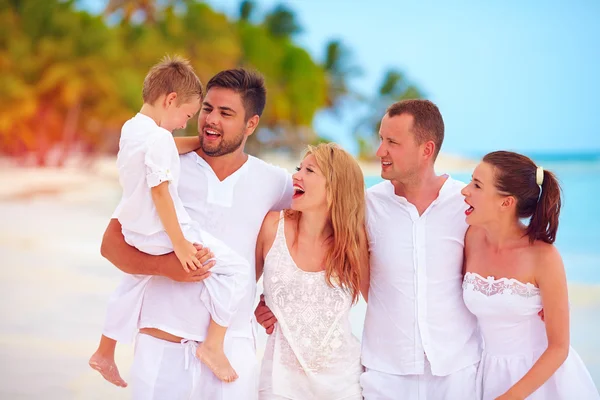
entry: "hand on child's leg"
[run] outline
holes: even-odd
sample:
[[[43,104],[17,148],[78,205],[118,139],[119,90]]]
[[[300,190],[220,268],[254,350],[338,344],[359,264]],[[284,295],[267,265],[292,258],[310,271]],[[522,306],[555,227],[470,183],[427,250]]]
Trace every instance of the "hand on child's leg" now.
[[[185,271],[189,273],[191,269],[194,271],[202,267],[201,263],[196,257],[197,250],[193,244],[188,241],[184,239],[181,242],[173,244],[174,251],[176,255],[181,263]]]

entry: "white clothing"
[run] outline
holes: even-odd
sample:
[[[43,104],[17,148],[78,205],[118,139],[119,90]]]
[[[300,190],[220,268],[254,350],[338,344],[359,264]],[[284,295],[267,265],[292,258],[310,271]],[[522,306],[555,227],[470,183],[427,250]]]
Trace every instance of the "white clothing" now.
[[[547,348],[548,344],[544,321],[539,318],[538,313],[543,307],[539,288],[530,283],[523,283],[515,279],[489,277],[485,278],[475,273],[467,272],[464,277],[463,290],[464,299],[467,306],[477,317],[484,339],[485,347],[477,377],[477,381],[479,398],[485,400],[494,399],[503,394],[524,376]],[[598,400],[600,397],[590,375],[578,354],[571,347],[568,357],[559,369],[539,388],[526,399],[532,400]]]
[[[360,343],[351,331],[349,313],[352,306],[352,297],[350,292],[338,286],[330,286],[325,279],[325,272],[305,272],[298,267],[289,253],[284,232],[284,219],[282,213],[274,242],[265,259],[264,268],[264,294],[266,304],[277,318],[274,332],[269,336],[261,370],[259,399],[270,399],[280,397],[298,400],[317,399],[321,400],[362,399],[359,381],[362,368],[360,361]]]
[[[445,376],[436,376],[432,374],[429,362],[425,358],[425,369],[423,374],[417,375],[395,375],[368,369],[361,376],[364,400],[394,400],[399,399],[422,400],[480,400],[476,392],[477,363]]]
[[[201,230],[199,224],[191,220],[178,196],[177,189],[180,173],[179,158],[173,137],[169,132],[157,126],[151,118],[139,113],[123,125],[117,161],[120,179],[123,189],[123,196],[117,216],[122,225],[122,230],[127,243],[148,254],[159,255],[173,251],[171,240],[164,229],[152,199],[150,188],[169,180],[169,189],[184,236],[189,242],[205,244],[215,253],[216,264],[211,270],[211,276],[200,283],[185,284],[158,277],[125,276],[121,284],[110,298],[104,330],[104,335],[127,343],[136,333],[144,295],[148,290],[152,290],[153,308],[146,307],[147,312],[141,314],[146,327],[155,327],[188,339],[204,340],[210,318],[222,326],[228,326],[243,297],[249,273],[249,263],[221,242]]]
[[[121,343],[131,343],[136,335],[143,298],[144,293],[148,283],[152,276],[142,275],[134,275],[124,274],[118,286],[109,298],[102,334],[107,337]]]
[[[247,284],[243,289],[245,294],[238,310],[229,326],[227,334],[238,337],[254,338],[254,329],[253,324],[256,301],[255,251],[258,234],[265,216],[270,211],[278,211],[290,207],[293,190],[291,175],[284,169],[269,164],[251,155],[242,167],[221,182],[206,161],[193,152],[180,156],[182,172],[178,189],[183,205],[193,220],[199,222],[204,230],[225,243],[238,254],[249,262],[250,268]]]
[[[222,242],[206,232],[202,232],[202,244],[210,249],[215,255],[217,262],[211,270],[211,276],[201,282],[176,282],[161,276],[153,276],[148,283],[143,298],[144,303],[139,314],[139,328],[156,328],[187,339],[199,341],[205,340],[206,334],[211,317],[217,324],[228,327],[232,319],[237,312],[245,295],[244,291],[249,274],[249,262],[234,252]],[[205,308],[201,307],[203,303]]]
[[[464,238],[467,228],[464,212],[467,207],[460,192],[465,184],[448,177],[440,190],[437,198],[420,216],[415,206],[402,197],[395,194],[392,182],[386,181],[372,187],[367,192],[367,225],[370,249],[370,286],[362,344],[362,363],[369,369],[396,375],[416,375],[425,373],[425,357],[430,361],[432,375],[437,376],[446,376],[478,362],[481,354],[481,346],[475,318],[468,310],[463,302],[461,290]]]
[[[273,166],[251,156],[241,168],[222,181],[218,179],[209,165],[195,153],[189,153],[180,157],[182,174],[179,182],[178,193],[185,208],[194,221],[200,223],[205,230],[218,239],[223,241],[248,262],[249,270],[246,284],[243,290],[244,297],[228,328],[225,339],[225,353],[239,377],[235,382],[223,383],[210,372],[201,373],[198,384],[201,388],[202,399],[220,399],[224,400],[253,399],[257,394],[258,375],[253,323],[256,292],[255,267],[255,256],[256,240],[265,215],[270,211],[289,208],[293,191],[291,175],[281,168]],[[142,315],[152,311],[152,307],[147,307],[154,298],[151,293],[146,292],[142,309]],[[170,361],[166,360],[163,368],[169,369]]]
[[[202,232],[202,244],[208,247],[215,254],[216,264],[211,270],[211,276],[201,282],[176,282],[161,276],[125,275],[120,285],[110,299],[104,331],[104,335],[122,342],[129,342],[135,335],[139,328],[156,328],[187,339],[201,341],[205,339],[211,317],[220,326],[228,326],[240,307],[249,273],[249,263],[216,238],[206,232]],[[142,247],[141,251],[150,249]],[[150,237],[156,238],[157,234]]]
[[[185,210],[177,192],[180,170],[179,156],[172,134],[168,131],[160,127],[148,116],[139,113],[122,126],[117,163],[120,184],[123,190],[123,194],[119,206],[118,219],[122,226],[124,235],[127,241],[130,232],[148,236],[165,230],[163,226],[153,201],[150,189],[165,181],[170,181],[169,190],[176,212],[179,223],[183,225],[190,223],[191,219]]]
[[[172,400],[235,399],[254,400],[257,396],[257,361],[253,345],[250,339],[242,338],[226,338],[224,345],[224,351],[231,364],[240,377],[233,383],[224,383],[218,380],[206,366],[197,359],[195,353],[197,346],[197,342],[184,340],[181,344],[166,341],[144,334],[139,334],[136,343],[134,359],[130,374],[133,400]]]

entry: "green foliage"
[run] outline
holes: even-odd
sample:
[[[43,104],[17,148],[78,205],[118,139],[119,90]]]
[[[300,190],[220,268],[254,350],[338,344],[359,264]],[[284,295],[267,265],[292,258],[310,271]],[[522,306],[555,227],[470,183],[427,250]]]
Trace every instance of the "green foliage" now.
[[[268,30],[274,37],[283,38],[288,38],[302,31],[302,29],[296,20],[294,12],[283,4],[276,6],[274,10],[266,16],[264,23]]]
[[[328,106],[335,111],[339,111],[340,103],[345,99],[349,97],[356,97],[349,86],[349,80],[361,74],[361,70],[352,62],[352,57],[349,49],[339,40],[332,40],[326,44],[324,67],[328,80],[326,101]]]
[[[46,162],[46,155],[58,142],[64,147],[77,141],[94,146],[98,145],[103,131],[116,129],[124,116],[118,104],[106,101],[118,97],[118,88],[109,72],[118,65],[114,32],[107,27],[100,16],[93,16],[75,9],[73,1],[51,1],[45,2],[24,0],[15,7],[3,8],[0,12],[0,23],[5,29],[0,30],[0,42],[6,45],[0,54],[2,86],[10,88],[0,96],[0,147],[7,153],[12,154],[36,150],[38,157],[38,163],[42,165]],[[66,154],[62,155],[57,162],[62,162]]]
[[[381,120],[387,109],[392,104],[402,100],[423,98],[423,95],[415,85],[411,84],[405,76],[399,70],[391,69],[386,72],[376,93],[367,100],[367,112],[359,120],[355,130],[354,134],[359,146],[359,157],[366,159],[375,157],[374,152],[378,139],[379,131]]]
[[[239,17],[240,21],[249,22],[252,15],[256,7],[254,6],[256,6],[255,2],[248,0],[243,0],[240,4]]]
[[[295,150],[320,140],[311,125],[315,114],[322,109],[337,110],[345,98],[359,98],[348,82],[359,73],[348,50],[339,40],[327,43],[324,60],[320,63],[292,40],[302,30],[293,11],[281,4],[266,14],[260,23],[254,1],[245,0],[240,3],[238,20],[233,21],[205,3],[194,0],[108,0],[103,15],[94,15],[80,9],[77,0],[0,0],[0,99],[0,153],[16,156],[34,153],[40,166],[49,163],[49,152],[59,152],[58,163],[62,163],[74,148],[85,149],[90,152],[116,151],[121,124],[137,112],[142,103],[141,88],[148,69],[166,54],[178,54],[189,58],[204,83],[220,70],[242,66],[257,69],[265,76],[268,100],[257,135],[252,135],[247,145],[251,153],[277,146]],[[382,101],[420,94],[401,74],[391,71],[386,77],[376,98]],[[195,134],[195,124],[190,124],[186,133]]]

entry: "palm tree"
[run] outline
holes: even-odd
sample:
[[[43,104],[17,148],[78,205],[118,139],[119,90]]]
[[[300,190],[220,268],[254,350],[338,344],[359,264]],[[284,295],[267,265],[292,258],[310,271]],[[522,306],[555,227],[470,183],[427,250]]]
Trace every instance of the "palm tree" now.
[[[80,144],[106,140],[106,127],[116,124],[123,109],[112,74],[106,72],[115,69],[117,57],[112,56],[114,49],[110,44],[114,38],[101,17],[75,11],[74,2],[51,1],[35,4],[30,0],[23,4],[25,13],[16,8],[8,8],[0,11],[0,22],[5,22],[11,33],[4,41],[0,34],[0,42],[4,42],[6,50],[0,54],[2,71],[0,83],[5,90],[0,101],[0,147],[14,153],[30,152],[35,154],[38,165],[42,166],[49,162],[48,156],[54,151],[60,164],[64,162],[74,147]],[[30,12],[34,6],[36,12]]]
[[[265,17],[264,24],[272,35],[279,38],[289,38],[303,30],[297,21],[294,12],[284,5],[278,5]]]
[[[135,15],[141,13],[144,17],[144,21],[150,23],[154,23],[156,20],[157,7],[156,0],[109,0],[104,12],[107,17],[116,13],[122,13],[122,21],[125,23],[129,23]]]
[[[253,1],[249,0],[245,0],[240,3],[239,14],[239,21],[249,22],[252,15],[255,10],[256,3]]]
[[[357,98],[358,96],[352,92],[349,86],[349,80],[353,77],[360,75],[361,71],[352,61],[350,50],[339,40],[332,40],[326,44],[325,59],[323,67],[326,73],[327,85],[326,106],[335,113],[338,114],[343,101],[352,97]]]
[[[356,126],[354,134],[359,144],[360,150],[359,158],[369,158],[373,157],[373,148],[377,141],[381,120],[386,110],[391,104],[402,100],[422,98],[422,93],[414,84],[410,83],[404,74],[399,71],[394,69],[390,69],[385,73],[378,90],[374,97],[367,102],[367,114],[361,118]]]

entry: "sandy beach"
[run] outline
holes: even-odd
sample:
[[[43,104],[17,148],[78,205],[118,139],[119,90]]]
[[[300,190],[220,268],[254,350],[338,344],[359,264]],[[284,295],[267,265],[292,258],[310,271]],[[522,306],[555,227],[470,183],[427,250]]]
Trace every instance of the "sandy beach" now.
[[[99,249],[102,234],[120,197],[114,158],[100,159],[89,171],[72,166],[62,170],[17,168],[0,159],[0,287],[2,294],[0,328],[0,399],[128,399],[131,391],[117,388],[107,383],[86,364],[95,347],[100,334],[108,297],[119,281],[120,272],[100,256]],[[572,344],[587,365],[596,383],[600,385],[600,332],[600,285],[570,285]],[[473,161],[442,155],[436,169],[442,171],[463,171],[472,167]],[[116,359],[126,380],[133,353],[133,346],[119,345]],[[365,304],[361,303],[355,307],[352,317],[355,334],[360,335]],[[363,164],[365,175],[378,175],[380,167],[376,164]],[[291,171],[295,163],[271,159]],[[264,348],[265,334],[260,334],[259,349]]]

